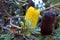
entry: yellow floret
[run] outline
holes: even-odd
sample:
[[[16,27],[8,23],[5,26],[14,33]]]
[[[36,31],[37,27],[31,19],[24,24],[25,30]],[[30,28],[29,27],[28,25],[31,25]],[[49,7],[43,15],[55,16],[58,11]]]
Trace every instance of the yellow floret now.
[[[39,18],[40,13],[41,12],[33,7],[29,7],[26,13],[25,20],[28,20],[32,23],[31,28],[36,28],[37,23]]]

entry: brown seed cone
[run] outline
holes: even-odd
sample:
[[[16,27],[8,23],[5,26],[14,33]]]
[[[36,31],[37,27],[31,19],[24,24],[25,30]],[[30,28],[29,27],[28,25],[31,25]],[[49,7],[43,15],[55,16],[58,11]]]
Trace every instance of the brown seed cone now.
[[[45,12],[45,13],[41,21],[41,34],[44,35],[51,35],[54,29],[56,21],[56,14],[52,12],[49,11]]]

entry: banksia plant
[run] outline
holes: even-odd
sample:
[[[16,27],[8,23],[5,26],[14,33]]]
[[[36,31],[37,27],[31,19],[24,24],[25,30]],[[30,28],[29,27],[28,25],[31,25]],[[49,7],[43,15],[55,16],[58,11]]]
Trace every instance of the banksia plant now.
[[[47,11],[44,13],[44,15],[41,21],[41,34],[44,35],[51,35],[54,29],[56,21],[56,13],[55,12]]]
[[[32,7],[29,7],[26,13],[25,20],[26,20],[26,24],[28,24],[28,20],[27,22],[28,19],[31,23],[31,26],[29,27],[34,28],[36,28],[37,23],[39,18],[40,12],[40,11],[31,6]]]
[[[33,1],[31,0],[27,0],[28,4],[28,7],[32,6],[33,8],[35,6]]]

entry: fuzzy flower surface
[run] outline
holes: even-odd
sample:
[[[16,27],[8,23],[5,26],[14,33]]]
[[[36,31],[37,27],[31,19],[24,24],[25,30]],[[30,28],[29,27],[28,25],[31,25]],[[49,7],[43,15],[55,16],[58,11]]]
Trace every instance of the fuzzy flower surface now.
[[[34,28],[36,28],[37,23],[39,18],[40,12],[40,11],[31,6],[32,7],[29,7],[26,13],[25,20],[29,20],[31,22],[31,26],[29,27]],[[28,21],[26,21],[26,24],[28,24]]]

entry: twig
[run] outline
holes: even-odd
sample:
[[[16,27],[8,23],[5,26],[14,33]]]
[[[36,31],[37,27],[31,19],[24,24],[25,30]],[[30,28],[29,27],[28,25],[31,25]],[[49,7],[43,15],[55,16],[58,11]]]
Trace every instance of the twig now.
[[[15,17],[11,17],[14,18],[24,18],[26,16],[13,16]]]
[[[28,3],[24,3],[22,6],[28,5]]]
[[[10,21],[11,26],[16,27],[14,28],[22,29],[22,27],[17,26],[13,24],[12,23],[12,18],[11,16]]]
[[[43,10],[44,11],[48,9],[53,8],[60,5],[60,3],[58,3],[54,5]]]
[[[13,24],[12,23],[12,16],[10,19],[10,24],[13,28],[14,27],[18,29],[22,29],[22,27],[17,26]],[[24,35],[20,33],[14,31],[13,34],[20,35]],[[12,34],[11,30],[10,33]]]
[[[3,9],[8,16],[12,16],[4,9]]]
[[[58,7],[54,7],[55,9],[60,11],[60,9]]]

